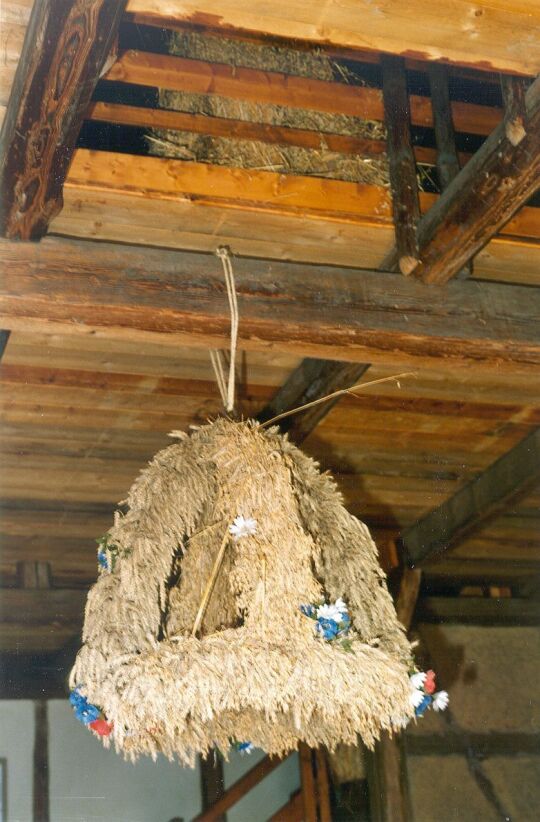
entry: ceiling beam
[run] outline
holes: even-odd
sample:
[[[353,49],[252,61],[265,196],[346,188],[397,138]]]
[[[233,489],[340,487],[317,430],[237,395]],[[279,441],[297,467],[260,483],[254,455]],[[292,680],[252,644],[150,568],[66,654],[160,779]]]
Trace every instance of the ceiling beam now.
[[[37,239],[44,235],[52,218],[61,210],[63,185],[87,107],[111,49],[125,4],[122,0],[90,0],[84,3],[73,0],[42,0],[34,2],[0,137],[0,189],[3,193],[0,214],[0,235],[24,239]]]
[[[477,369],[535,373],[540,362],[539,293],[524,286],[459,280],[426,295],[425,286],[417,281],[379,272],[240,258],[233,259],[240,314],[239,345],[246,350],[277,350],[308,356],[357,362],[383,362],[396,367],[433,364],[450,369],[458,364]],[[5,328],[46,329],[78,334],[91,333],[134,340],[157,339],[200,347],[220,347],[229,337],[230,315],[220,268],[214,255],[49,237],[38,244],[0,241],[0,326]]]
[[[272,399],[258,416],[259,422],[265,422],[278,415],[319,399],[337,391],[351,387],[358,382],[369,367],[369,364],[330,361],[310,358],[306,358],[291,374]],[[285,418],[279,422],[281,432],[287,432],[291,440],[297,444],[302,443],[337,403],[340,398],[339,396],[294,415]]]
[[[415,617],[416,623],[456,623],[462,625],[505,626],[512,625],[525,626],[529,625],[536,626],[540,625],[540,602],[536,600],[510,597],[495,598],[487,597],[461,596],[457,597],[421,597],[418,601]]]
[[[406,562],[411,566],[423,565],[440,552],[446,550],[466,534],[476,529],[486,520],[505,507],[508,501],[527,492],[540,477],[540,429],[537,428],[477,477],[458,490],[452,497],[401,533],[399,540]]]
[[[175,27],[182,23],[212,28],[221,36],[239,30],[247,36],[263,34],[281,37],[286,33],[288,37],[317,44],[377,51],[459,64],[485,71],[496,70],[510,73],[534,75],[540,70],[540,39],[538,32],[540,13],[534,4],[517,3],[513,0],[500,0],[495,4],[487,0],[476,0],[474,7],[466,0],[413,0],[405,4],[400,0],[385,0],[384,10],[369,0],[342,0],[338,3],[319,0],[269,3],[264,0],[138,0],[129,0],[127,11],[136,22]]]
[[[524,135],[516,145],[509,139],[506,119],[501,122],[467,164],[452,181],[418,224],[419,263],[413,271],[413,275],[429,283],[444,283],[457,274],[489,241],[540,186],[540,76],[529,88],[525,97]]]

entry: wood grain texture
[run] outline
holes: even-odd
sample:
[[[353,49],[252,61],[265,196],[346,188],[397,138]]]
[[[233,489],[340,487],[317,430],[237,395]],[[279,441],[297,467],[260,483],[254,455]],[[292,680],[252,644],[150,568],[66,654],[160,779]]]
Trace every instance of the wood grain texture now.
[[[62,207],[62,189],[83,117],[116,33],[125,2],[66,0],[58,2],[43,0],[33,6],[0,137],[0,187],[3,196],[0,214],[0,235],[35,240],[46,232],[49,222]]]
[[[509,364],[513,372],[537,370],[540,359],[537,294],[526,287],[490,283],[456,282],[432,293],[427,310],[423,284],[372,271],[358,271],[235,258],[234,263],[241,318],[239,344],[247,350],[279,350],[329,359],[400,364],[423,363],[458,364],[498,370]],[[38,246],[31,243],[0,242],[0,252],[4,265],[0,294],[0,321],[5,327],[62,328],[72,333],[99,333],[127,339],[168,339],[175,345],[181,339],[193,346],[221,345],[229,335],[229,314],[220,271],[213,256],[50,238]]]
[[[455,275],[498,231],[540,186],[540,76],[530,87],[526,96],[526,110],[525,135],[516,146],[509,140],[505,123],[500,124],[465,167],[453,180],[437,202],[422,219],[418,227],[418,239],[420,250],[420,262],[413,274],[430,283],[443,283]]]
[[[431,558],[436,553],[447,549],[455,542],[502,508],[517,495],[526,493],[535,483],[540,475],[540,429],[535,429],[509,452],[501,457],[484,472],[456,492],[453,496],[402,533],[400,540],[407,561],[411,566],[420,565]]]
[[[239,67],[173,56],[133,50],[120,52],[117,60],[105,75],[106,80],[201,94],[215,94],[235,99],[342,114],[381,121],[385,118],[382,92],[376,88],[326,81],[255,69]],[[490,133],[502,119],[502,110],[484,105],[457,101],[451,104],[456,130],[474,134],[485,135]],[[429,97],[410,95],[411,123],[429,128],[433,123]]]
[[[316,0],[307,4],[303,1],[267,3],[259,0],[129,0],[128,11],[141,22],[154,22],[160,25],[184,21],[199,25],[211,25],[226,35],[231,29],[289,37],[311,42],[386,52],[406,56],[450,62],[485,70],[499,70],[511,73],[534,75],[540,71],[540,37],[538,33],[540,13],[537,3],[480,0],[473,4],[467,0],[443,0],[435,4],[421,0],[414,0],[405,5],[399,0],[386,1],[383,8],[366,0]]]

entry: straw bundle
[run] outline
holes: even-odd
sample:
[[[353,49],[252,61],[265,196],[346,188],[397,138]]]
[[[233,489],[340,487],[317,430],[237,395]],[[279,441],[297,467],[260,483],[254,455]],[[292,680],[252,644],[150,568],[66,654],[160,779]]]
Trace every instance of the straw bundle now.
[[[115,565],[102,573],[88,595],[82,644],[70,680],[112,722],[114,744],[127,758],[136,759],[141,754],[176,756],[192,765],[197,754],[218,746],[225,754],[233,740],[248,740],[272,754],[283,754],[303,742],[332,749],[340,742],[355,744],[359,733],[370,747],[383,729],[392,729],[412,714],[409,680],[410,647],[396,617],[367,527],[346,512],[333,480],[275,429],[265,430],[252,421],[238,423],[221,418],[189,435],[175,432],[180,441],[159,453],[134,483],[128,496],[129,512],[118,515],[106,539]],[[325,599],[344,597],[352,618],[349,651],[314,634],[313,623],[299,607]],[[217,555],[223,546],[226,551],[197,636],[192,629]],[[237,515],[257,521],[256,532],[235,540],[228,531]]]
[[[162,108],[229,119],[311,130],[319,135],[320,148],[316,149],[266,143],[261,141],[208,136],[181,131],[156,129],[148,137],[150,154],[225,166],[313,176],[386,186],[390,183],[386,153],[375,156],[361,156],[330,151],[326,142],[327,134],[339,134],[374,140],[384,140],[385,128],[381,122],[343,115],[232,99],[214,95],[199,94],[162,89],[159,93],[159,104]],[[168,40],[168,50],[173,55],[211,62],[264,70],[328,81],[363,82],[356,75],[320,51],[301,50],[258,44],[188,32],[173,32]]]

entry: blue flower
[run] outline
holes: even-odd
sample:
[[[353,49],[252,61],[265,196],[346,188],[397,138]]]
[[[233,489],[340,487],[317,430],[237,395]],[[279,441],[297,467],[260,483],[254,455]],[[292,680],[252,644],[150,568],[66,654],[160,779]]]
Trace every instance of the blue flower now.
[[[415,715],[420,717],[424,715],[425,712],[432,703],[432,697],[426,694],[420,703],[415,709]]]
[[[317,632],[323,636],[327,640],[332,640],[336,638],[340,632],[339,625],[335,620],[327,619],[323,619],[319,618],[317,621],[316,628]]]
[[[99,550],[97,555],[99,568],[100,567],[108,570],[109,566],[108,559],[106,552],[102,550]]]
[[[75,715],[77,719],[87,725],[101,717],[101,711],[95,706],[89,703],[86,698],[80,692],[79,688],[75,688],[70,694],[69,700],[74,709]]]
[[[308,617],[313,618],[315,617],[316,608],[312,605],[301,605],[300,607],[300,611],[305,615]]]
[[[236,750],[242,755],[250,755],[254,748],[253,744],[250,742],[236,742],[235,745]]]

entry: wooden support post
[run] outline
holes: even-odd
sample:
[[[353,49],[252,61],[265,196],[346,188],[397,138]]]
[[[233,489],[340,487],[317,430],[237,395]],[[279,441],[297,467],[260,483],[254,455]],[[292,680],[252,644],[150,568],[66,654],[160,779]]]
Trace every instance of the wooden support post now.
[[[317,795],[319,811],[319,822],[332,822],[330,800],[330,791],[328,773],[328,766],[325,751],[318,747],[315,751],[317,789]]]
[[[33,822],[49,822],[50,817],[49,804],[49,772],[48,749],[48,704],[46,700],[40,699],[34,702],[34,722],[35,726],[34,737],[33,764]]]
[[[202,811],[206,811],[214,805],[224,795],[224,779],[222,759],[217,750],[212,750],[207,757],[199,757],[200,778],[202,802]],[[224,812],[215,818],[217,822],[226,822],[226,814]]]
[[[404,568],[396,603],[396,611],[398,619],[407,631],[410,629],[420,589],[422,573],[419,569],[406,568]]]
[[[325,396],[335,391],[352,386],[358,382],[370,365],[306,358],[292,373],[270,402],[257,417],[262,422],[284,412]],[[339,397],[308,409],[299,414],[283,419],[280,423],[281,431],[289,433],[290,440],[298,444],[302,443],[340,399]]]
[[[504,507],[509,500],[525,493],[537,480],[540,475],[540,428],[537,428],[473,480],[461,488],[450,498],[401,533],[400,541],[407,563],[412,567],[426,563],[437,553],[446,549]]]
[[[441,191],[444,191],[460,171],[459,157],[456,146],[454,126],[448,84],[448,68],[441,63],[429,63],[428,69],[435,136],[437,147],[437,159],[436,164]],[[468,263],[456,276],[461,279],[469,277],[472,272],[472,263]]]
[[[526,82],[524,78],[507,75],[501,75],[501,86],[504,104],[504,114],[505,132],[508,139],[512,145],[517,146],[526,135],[525,125],[526,119],[526,109],[525,100]]]
[[[0,212],[0,235],[12,238],[39,239],[47,230],[49,222],[62,208],[62,189],[86,110],[114,40],[126,0],[89,0],[83,3],[76,0],[39,0],[33,6],[0,137],[0,190],[3,194]]]
[[[410,131],[410,108],[404,59],[393,56],[384,56],[382,60],[383,94],[389,165],[398,266],[403,274],[409,275],[418,263],[418,248],[416,234],[416,225],[420,216],[420,212],[415,160]]]
[[[304,822],[317,822],[317,805],[315,779],[313,770],[312,751],[305,743],[300,743],[299,752],[301,788],[304,810]]]

